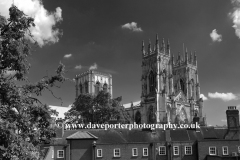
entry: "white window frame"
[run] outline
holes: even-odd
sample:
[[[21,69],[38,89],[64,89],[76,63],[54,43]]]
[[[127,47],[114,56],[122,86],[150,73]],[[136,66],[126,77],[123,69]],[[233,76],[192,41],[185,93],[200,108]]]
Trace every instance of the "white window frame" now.
[[[175,155],[179,155],[179,146],[173,146],[173,154]],[[177,151],[177,153],[174,152]],[[178,150],[175,150],[176,149]]]
[[[143,148],[143,156],[148,156],[148,148]],[[146,150],[146,155],[144,151]]]
[[[54,158],[54,149],[52,149],[52,158]]]
[[[97,149],[97,157],[102,157],[103,156],[102,153],[102,149]],[[99,150],[101,154],[99,156]]]
[[[132,148],[132,156],[138,156],[138,149],[136,148]],[[135,149],[136,153],[135,155],[134,151]]]
[[[115,148],[114,151],[114,157],[120,157],[121,155],[120,148]],[[119,155],[116,155],[116,151],[119,150]]]
[[[159,146],[159,155],[166,155],[166,146]],[[162,149],[163,149],[163,150],[162,151]],[[162,154],[162,152],[163,152],[163,153]]]
[[[209,146],[209,155],[217,155],[216,146]],[[214,149],[215,153],[216,154],[212,153],[210,152],[214,150],[210,150],[213,149]]]
[[[223,146],[222,149],[223,155],[229,155],[228,148],[228,146]],[[226,149],[227,150],[225,150],[225,149]],[[226,154],[225,152],[226,151]]]
[[[185,146],[185,155],[192,155],[192,146]],[[188,152],[187,149],[187,148],[190,148],[190,153],[186,153]]]
[[[57,151],[57,158],[64,158],[64,150],[58,150]],[[60,157],[59,152],[61,152],[62,151],[63,155],[62,153],[62,157]]]

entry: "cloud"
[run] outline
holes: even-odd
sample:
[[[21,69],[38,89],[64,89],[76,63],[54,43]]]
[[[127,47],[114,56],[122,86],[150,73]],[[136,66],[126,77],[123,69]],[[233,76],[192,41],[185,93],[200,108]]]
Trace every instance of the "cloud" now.
[[[98,67],[96,63],[95,63],[89,67],[89,70],[96,70]]]
[[[50,12],[45,9],[41,0],[14,0],[14,5],[16,6],[25,13],[25,14],[34,18],[35,27],[31,27],[30,30],[33,36],[34,40],[36,40],[39,46],[41,47],[47,44],[55,43],[59,41],[59,37],[60,35],[61,37],[62,33],[57,27],[56,29],[56,24],[62,21],[62,9],[59,7],[57,7],[55,12]],[[12,0],[1,0],[0,5],[0,14],[8,18],[9,18],[9,9],[11,6],[13,2]],[[26,37],[31,40],[30,41],[34,42],[30,37]]]
[[[75,69],[81,69],[83,67],[81,65],[77,65],[76,67],[75,65]]]
[[[234,23],[233,27],[235,30],[235,32],[236,36],[240,38],[240,0],[233,0],[231,1],[234,7],[232,12],[229,13],[230,18],[233,20],[233,25]]]
[[[200,99],[201,97],[204,101],[208,99],[204,94],[200,94]]]
[[[137,23],[135,22],[131,22],[133,23],[127,23],[121,26],[123,29],[128,29],[133,31],[134,32],[142,32],[143,30],[139,27],[137,27]]]
[[[220,120],[223,122],[227,122],[227,120],[225,119]]]
[[[63,56],[65,57],[63,58],[69,58],[73,55],[71,54],[67,54]]]
[[[213,42],[221,42],[222,40],[222,35],[218,34],[216,29],[215,29],[210,33],[210,37],[211,37]]]
[[[238,98],[235,94],[231,93],[220,93],[217,92],[213,93],[208,93],[208,95],[210,98],[214,98],[217,99],[215,98],[222,99],[224,101],[237,100]]]

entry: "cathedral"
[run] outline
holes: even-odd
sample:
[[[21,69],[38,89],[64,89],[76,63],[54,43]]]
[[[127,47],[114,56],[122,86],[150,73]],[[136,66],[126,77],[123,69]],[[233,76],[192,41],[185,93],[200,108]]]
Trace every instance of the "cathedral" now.
[[[160,45],[158,35],[156,35],[156,40],[153,49],[150,40],[146,51],[144,41],[142,43],[142,65],[141,86],[142,90],[140,94],[142,99],[140,101],[118,106],[121,115],[120,118],[122,122],[129,123],[146,123],[150,124],[157,123],[168,123],[187,124],[192,123],[196,117],[201,125],[206,125],[206,117],[203,117],[202,111],[203,109],[203,100],[200,96],[200,85],[198,76],[197,61],[196,53],[188,53],[187,49],[184,48],[184,57],[179,54],[176,59],[170,52],[170,44],[168,40],[166,45],[163,39]],[[81,93],[89,93],[95,95],[101,90],[105,90],[112,95],[112,75],[98,72],[94,70],[90,70],[88,71],[76,76],[76,98]]]
[[[200,96],[200,85],[198,76],[197,61],[196,53],[188,53],[187,49],[184,49],[184,56],[178,55],[176,60],[170,51],[170,44],[168,40],[166,45],[163,38],[160,46],[158,36],[156,34],[156,41],[153,49],[150,40],[146,51],[144,41],[142,43],[142,69],[141,82],[142,88],[141,101],[128,104],[124,104],[122,110],[122,115],[130,121],[130,123],[136,122],[137,123],[182,123],[187,124],[193,122],[194,117],[198,117],[200,125],[205,125],[206,121],[206,117],[203,117],[202,111],[203,107],[203,100]]]

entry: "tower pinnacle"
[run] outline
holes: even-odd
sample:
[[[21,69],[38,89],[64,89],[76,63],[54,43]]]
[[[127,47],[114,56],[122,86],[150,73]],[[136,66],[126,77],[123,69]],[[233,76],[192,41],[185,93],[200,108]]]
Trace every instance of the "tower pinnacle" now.
[[[159,53],[159,45],[158,34],[156,34],[156,53]]]
[[[142,55],[144,56],[145,55],[145,51],[144,40],[142,42]]]
[[[151,42],[149,38],[148,52],[149,55],[152,51],[151,46]]]

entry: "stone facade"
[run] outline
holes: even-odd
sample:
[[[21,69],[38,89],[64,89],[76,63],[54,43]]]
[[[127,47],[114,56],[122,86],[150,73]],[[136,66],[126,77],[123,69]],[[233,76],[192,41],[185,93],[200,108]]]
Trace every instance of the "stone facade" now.
[[[101,90],[105,90],[111,94],[112,97],[112,75],[103,73],[94,70],[90,70],[88,71],[87,71],[78,75],[77,74],[75,78],[76,84],[76,97],[77,97],[82,93],[88,93],[94,95],[99,94],[97,93]]]
[[[145,51],[144,40],[142,46],[142,75],[141,80],[142,84],[141,101],[138,106],[132,106],[129,108],[125,108],[124,112],[130,115],[129,121],[132,123],[134,121],[138,123],[169,123],[167,122],[176,123],[192,123],[195,116],[199,117],[199,120],[202,125],[205,125],[205,118],[202,114],[203,104],[203,100],[200,96],[200,85],[198,75],[197,63],[197,59],[196,52],[193,57],[192,51],[189,55],[188,50],[184,48],[184,59],[179,53],[176,60],[170,52],[170,44],[168,40],[166,47],[163,39],[160,47],[159,42],[157,34],[156,38],[156,42],[153,50],[150,41],[149,42],[147,51]]]

